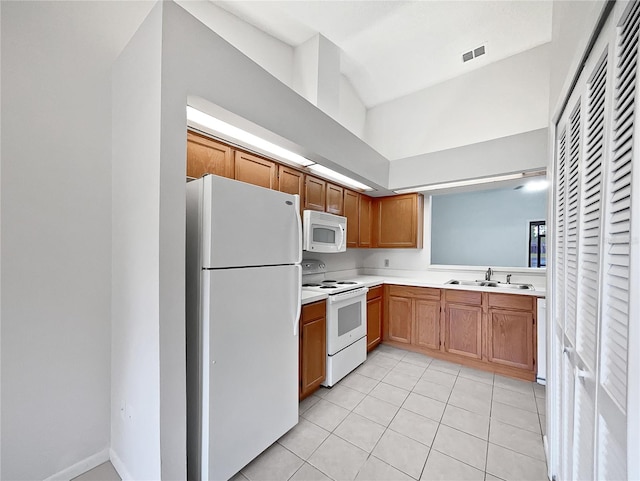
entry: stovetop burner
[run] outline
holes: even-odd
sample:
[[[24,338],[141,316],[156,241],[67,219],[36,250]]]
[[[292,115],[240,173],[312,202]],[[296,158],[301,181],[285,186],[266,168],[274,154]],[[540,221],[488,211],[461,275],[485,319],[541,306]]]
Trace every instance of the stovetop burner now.
[[[301,285],[303,286],[301,287],[319,287],[322,285],[318,283],[306,283]]]
[[[337,284],[342,285],[351,285],[358,284],[357,282],[353,281],[338,281]]]
[[[333,285],[323,285],[325,286],[320,286],[321,289],[335,289],[339,286]]]
[[[325,284],[334,284],[338,281],[334,280],[323,280],[322,283]]]

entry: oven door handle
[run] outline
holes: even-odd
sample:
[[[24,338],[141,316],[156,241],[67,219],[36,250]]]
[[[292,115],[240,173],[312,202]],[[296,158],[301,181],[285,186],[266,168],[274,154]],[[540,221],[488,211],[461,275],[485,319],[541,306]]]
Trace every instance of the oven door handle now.
[[[329,303],[333,303],[340,302],[347,300],[364,295],[369,291],[369,287],[362,287],[349,291],[341,293],[329,295],[328,299]]]

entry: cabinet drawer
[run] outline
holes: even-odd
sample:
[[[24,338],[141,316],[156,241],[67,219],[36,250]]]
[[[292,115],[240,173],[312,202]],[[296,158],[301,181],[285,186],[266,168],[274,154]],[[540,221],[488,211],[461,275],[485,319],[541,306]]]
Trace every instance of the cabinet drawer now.
[[[533,311],[534,307],[534,297],[521,295],[499,294],[489,293],[488,298],[488,303],[489,307],[497,307],[502,308],[524,310]]]
[[[482,305],[482,293],[477,291],[470,291],[456,290],[450,289],[445,291],[445,298],[446,302],[451,302],[474,305]]]
[[[367,299],[368,301],[382,296],[382,290],[383,290],[382,286],[378,286],[370,288],[367,294]]]
[[[303,323],[322,317],[326,316],[326,303],[324,300],[302,306],[302,323]]]
[[[421,287],[406,286],[396,285],[389,285],[389,294],[395,296],[405,297],[412,298],[421,298],[440,299],[440,289]]]

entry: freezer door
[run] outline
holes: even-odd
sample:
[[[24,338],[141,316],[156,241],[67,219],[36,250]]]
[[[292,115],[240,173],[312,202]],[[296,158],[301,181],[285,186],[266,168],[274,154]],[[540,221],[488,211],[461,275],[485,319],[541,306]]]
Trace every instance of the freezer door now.
[[[295,425],[298,420],[298,330],[300,281],[301,267],[297,266],[285,266],[203,271],[203,281],[208,308],[204,309],[203,339],[208,340],[203,346],[203,387],[202,480],[227,480]]]
[[[203,178],[202,204],[203,266],[207,268],[276,265],[300,263],[302,255],[302,234],[299,203],[299,197],[276,191],[221,177],[210,175]]]

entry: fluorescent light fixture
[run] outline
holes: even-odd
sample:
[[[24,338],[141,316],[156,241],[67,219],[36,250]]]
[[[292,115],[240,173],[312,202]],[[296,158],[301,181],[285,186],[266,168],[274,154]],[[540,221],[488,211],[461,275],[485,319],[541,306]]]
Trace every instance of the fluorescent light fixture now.
[[[544,175],[545,171],[537,171],[535,172],[528,172],[491,177],[472,179],[436,184],[426,185],[404,189],[394,190],[395,193],[400,194],[431,191],[455,188],[476,185],[520,179],[526,177]]]
[[[527,192],[533,192],[542,191],[547,189],[549,185],[549,181],[545,179],[541,179],[537,180],[532,180],[528,182],[524,185],[523,190]]]
[[[337,172],[318,164],[315,164],[308,167],[311,170],[323,176],[334,180],[341,183],[352,187],[358,189],[366,191],[374,189],[366,185]]]
[[[287,160],[295,164],[307,167],[315,163],[314,162],[299,155],[227,123],[202,112],[187,105],[187,119],[192,122],[234,139],[243,144],[247,144]]]

